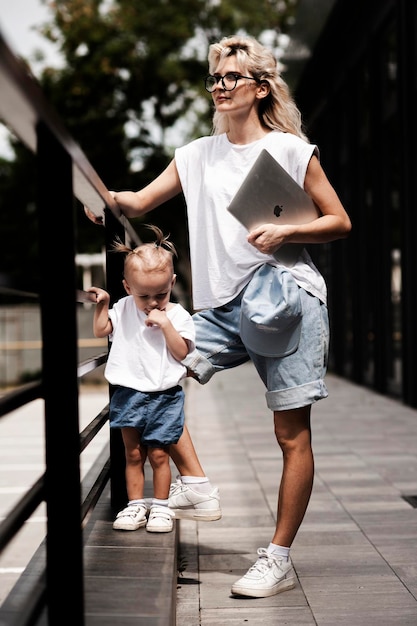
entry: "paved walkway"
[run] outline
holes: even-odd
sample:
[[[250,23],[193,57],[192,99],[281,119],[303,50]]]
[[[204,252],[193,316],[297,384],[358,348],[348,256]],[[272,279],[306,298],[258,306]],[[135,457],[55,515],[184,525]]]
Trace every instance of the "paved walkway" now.
[[[180,559],[184,568],[178,587],[177,626],[224,626],[242,624],[257,626],[287,625],[294,626],[417,626],[417,510],[401,496],[417,496],[417,411],[358,386],[328,375],[329,398],[314,405],[312,417],[316,470],[314,490],[307,514],[292,549],[292,556],[298,579],[296,589],[265,599],[234,598],[230,594],[231,584],[255,561],[257,547],[267,547],[273,532],[276,506],[276,495],[281,463],[273,433],[271,413],[266,409],[263,388],[250,364],[215,376],[204,388],[192,380],[187,383],[187,422],[206,473],[220,488],[223,518],[211,523],[179,521]]]
[[[207,523],[180,520],[175,524],[180,538],[179,560],[183,575],[179,579],[177,598],[177,626],[283,626],[417,626],[417,511],[402,496],[417,496],[417,411],[333,376],[327,376],[330,397],[314,405],[312,417],[316,470],[314,490],[308,511],[291,552],[299,582],[295,589],[266,599],[232,598],[230,586],[255,560],[257,547],[266,547],[273,533],[277,486],[281,470],[281,461],[273,434],[271,413],[266,409],[263,386],[249,364],[215,376],[205,387],[190,379],[186,384],[186,415],[195,445],[208,476],[220,487],[223,516],[220,521]],[[7,417],[2,422],[0,445],[0,513],[7,510],[26,484],[43,470],[42,423],[34,405],[23,418]],[[28,554],[11,550],[0,558],[0,601],[23,569]],[[99,412],[106,402],[107,390],[85,395],[80,412],[90,416],[96,406]],[[27,527],[27,544],[34,549],[45,528],[45,519],[41,511]],[[137,542],[147,534],[134,533]]]

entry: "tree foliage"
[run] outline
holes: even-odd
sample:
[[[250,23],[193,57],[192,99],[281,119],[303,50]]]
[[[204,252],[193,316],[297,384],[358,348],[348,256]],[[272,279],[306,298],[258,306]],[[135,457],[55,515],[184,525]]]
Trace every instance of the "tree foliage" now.
[[[286,31],[296,8],[296,0],[239,0],[97,0],[57,0],[50,4],[53,19],[42,27],[42,34],[57,45],[64,62],[61,68],[44,68],[39,78],[41,88],[108,188],[113,189],[138,189],[152,179],[165,167],[172,156],[174,147],[211,131],[211,97],[204,91],[203,80],[207,72],[207,53],[209,44],[223,36],[243,32],[253,35],[274,48],[278,48],[280,35]],[[152,214],[152,219],[171,235],[180,250],[187,245],[183,199],[178,197],[167,207]],[[86,218],[79,216],[80,252],[96,251],[102,242],[102,235]],[[18,184],[18,174],[27,168],[30,158],[19,150],[13,163],[0,170],[0,185],[3,189],[13,183]],[[28,220],[33,200],[33,183],[20,191],[18,214]],[[14,220],[17,229],[22,222]]]

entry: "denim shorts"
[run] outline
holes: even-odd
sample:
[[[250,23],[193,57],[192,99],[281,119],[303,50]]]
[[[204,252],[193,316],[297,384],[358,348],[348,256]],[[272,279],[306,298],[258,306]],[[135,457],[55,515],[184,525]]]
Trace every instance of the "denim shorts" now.
[[[151,447],[163,447],[178,442],[184,427],[184,393],[183,388],[179,385],[168,390],[155,392],[142,392],[126,387],[115,387],[110,400],[110,428],[117,428],[132,427],[138,430],[142,444]]]
[[[324,380],[327,368],[329,340],[329,323],[327,306],[317,298],[299,287],[302,310],[301,335],[298,348],[294,353],[284,357],[264,357],[247,350],[239,335],[241,301],[244,289],[236,298],[226,305],[213,309],[204,310],[193,315],[196,332],[196,345],[199,355],[194,360],[195,368],[191,365],[193,352],[185,363],[199,378],[199,368],[207,373],[210,366],[211,373],[235,367],[251,359],[266,388],[266,401],[269,409],[276,411],[299,408],[312,404],[328,395]]]

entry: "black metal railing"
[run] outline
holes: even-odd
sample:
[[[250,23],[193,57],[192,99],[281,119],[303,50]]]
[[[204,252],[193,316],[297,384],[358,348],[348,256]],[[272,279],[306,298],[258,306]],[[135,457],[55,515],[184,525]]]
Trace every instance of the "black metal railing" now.
[[[34,625],[40,613],[47,614],[48,624],[60,624],[64,618],[66,622],[79,626],[84,625],[83,558],[82,529],[108,481],[124,482],[123,460],[117,452],[113,456],[112,439],[95,461],[94,470],[81,481],[80,454],[92,441],[108,420],[108,403],[98,415],[93,415],[87,427],[81,433],[79,423],[79,383],[107,360],[107,351],[78,364],[78,335],[76,303],[84,295],[76,292],[76,268],[74,252],[77,248],[74,208],[76,199],[104,221],[106,242],[112,242],[116,235],[131,245],[140,243],[139,237],[117,208],[112,197],[79,147],[69,135],[53,110],[45,100],[38,85],[7,46],[0,34],[0,118],[15,136],[35,155],[37,175],[37,211],[40,260],[40,282],[37,296],[40,309],[42,354],[40,379],[7,392],[0,399],[0,418],[38,398],[44,399],[45,449],[45,471],[22,496],[0,525],[0,551],[4,550],[41,503],[46,502],[47,530],[46,537],[36,556],[41,565],[25,586],[25,592],[14,599],[12,608],[0,609],[0,624]],[[108,255],[106,274],[107,289],[114,294],[120,293],[119,255]],[[56,216],[59,198],[59,264],[50,261],[51,216]],[[74,285],[74,289],[61,290],[58,303],[49,290],[51,284]],[[63,562],[72,582],[70,586],[62,584]],[[65,311],[65,332],[59,332],[58,307],[60,319]],[[65,494],[65,515],[63,515],[62,494]]]

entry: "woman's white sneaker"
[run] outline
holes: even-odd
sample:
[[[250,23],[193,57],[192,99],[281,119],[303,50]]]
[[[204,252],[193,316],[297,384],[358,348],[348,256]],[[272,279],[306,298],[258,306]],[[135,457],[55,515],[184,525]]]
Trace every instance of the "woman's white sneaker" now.
[[[146,525],[146,518],[147,510],[146,506],[138,504],[133,504],[126,507],[118,513],[113,524],[113,529],[118,530],[122,530],[133,531]]]
[[[232,594],[237,595],[261,598],[271,596],[295,587],[295,573],[290,559],[287,561],[282,557],[269,554],[265,548],[260,548],[257,550],[258,558],[255,563],[244,576],[234,583],[231,589]]]
[[[167,507],[163,506],[152,506],[150,510],[148,521],[146,525],[146,530],[149,532],[171,532],[173,529],[173,519],[175,516],[173,512]]]
[[[222,516],[220,505],[219,491],[217,487],[213,487],[213,490],[209,493],[204,493],[198,492],[192,489],[191,485],[182,483],[181,479],[177,478],[176,482],[171,484],[168,503],[170,508],[178,519],[188,519],[198,521],[214,521],[220,519]]]

